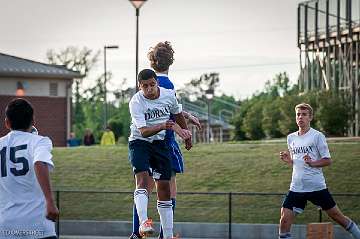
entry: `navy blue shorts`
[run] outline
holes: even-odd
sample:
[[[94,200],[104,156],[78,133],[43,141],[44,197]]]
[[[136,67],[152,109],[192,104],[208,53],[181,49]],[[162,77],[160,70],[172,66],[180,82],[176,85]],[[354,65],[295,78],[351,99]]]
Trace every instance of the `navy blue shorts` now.
[[[169,149],[164,140],[154,140],[153,142],[149,142],[144,140],[134,140],[129,142],[129,159],[132,166],[134,174],[141,172],[148,171],[150,176],[151,176],[156,180],[170,180],[171,176],[171,157]]]
[[[182,173],[184,172],[183,157],[179,146],[175,139],[166,139],[165,141],[169,148],[172,161],[171,160],[172,170],[175,173]]]
[[[304,210],[308,201],[312,202],[315,205],[320,207],[324,210],[328,210],[336,206],[336,204],[328,189],[323,189],[323,190],[311,192],[297,192],[289,191],[284,200],[282,207],[289,209],[295,212],[296,213],[302,213]]]

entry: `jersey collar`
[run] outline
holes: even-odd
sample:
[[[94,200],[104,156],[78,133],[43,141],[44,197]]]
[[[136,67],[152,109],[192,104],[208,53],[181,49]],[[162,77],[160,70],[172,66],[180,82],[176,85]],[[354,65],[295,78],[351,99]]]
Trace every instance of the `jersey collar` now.
[[[168,75],[163,73],[156,73],[157,77],[158,76],[168,77]]]

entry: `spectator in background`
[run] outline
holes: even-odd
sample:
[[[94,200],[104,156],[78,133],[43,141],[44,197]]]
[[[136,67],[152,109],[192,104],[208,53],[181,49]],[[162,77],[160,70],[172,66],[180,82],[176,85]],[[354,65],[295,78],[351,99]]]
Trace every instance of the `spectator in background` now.
[[[86,129],[85,132],[85,134],[83,138],[83,142],[85,146],[90,146],[95,144],[95,140],[93,134],[90,129]]]
[[[101,140],[101,144],[102,146],[107,145],[115,145],[115,138],[114,134],[109,126],[107,126],[102,136]]]
[[[70,147],[75,147],[80,146],[80,140],[75,137],[75,133],[73,132],[70,133],[70,137],[67,141],[67,146]]]

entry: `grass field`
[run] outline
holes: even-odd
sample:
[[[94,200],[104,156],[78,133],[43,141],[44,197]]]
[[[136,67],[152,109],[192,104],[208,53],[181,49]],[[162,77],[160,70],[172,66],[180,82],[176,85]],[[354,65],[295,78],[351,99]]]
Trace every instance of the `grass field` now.
[[[189,152],[184,151],[186,174],[177,176],[179,192],[272,192],[285,193],[288,189],[291,177],[291,169],[278,159],[278,152],[286,147],[285,141],[263,142],[255,142],[202,145],[197,145]],[[133,191],[134,183],[130,165],[128,161],[126,144],[112,147],[99,147],[57,148],[53,151],[56,168],[52,175],[53,185],[58,189]],[[79,193],[66,192],[60,194],[62,218],[73,219],[98,219],[131,220],[132,194]],[[329,146],[334,161],[332,165],[324,170],[328,185],[332,193],[360,193],[360,141],[348,141],[344,142],[330,141]],[[179,195],[176,213],[176,221],[183,221],[226,222],[228,218],[228,195]],[[232,220],[236,222],[257,223],[277,223],[282,196],[238,196],[232,195]],[[335,198],[345,214],[360,222],[360,197],[346,197],[340,196]],[[305,213],[297,219],[298,223],[317,220],[318,214],[313,206],[309,206]],[[152,207],[149,214],[157,218],[153,195],[150,203]]]

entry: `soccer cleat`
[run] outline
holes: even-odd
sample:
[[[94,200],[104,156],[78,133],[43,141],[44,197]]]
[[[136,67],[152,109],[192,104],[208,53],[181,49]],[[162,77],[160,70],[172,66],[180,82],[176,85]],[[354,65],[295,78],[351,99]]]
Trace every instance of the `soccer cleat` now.
[[[141,239],[144,238],[139,235],[134,234],[136,233],[131,233],[133,234],[128,238],[131,239]]]
[[[139,230],[139,232],[140,236],[144,237],[151,236],[153,233],[154,235],[155,229],[154,231],[152,219],[148,218],[150,219],[148,219],[140,225]]]

